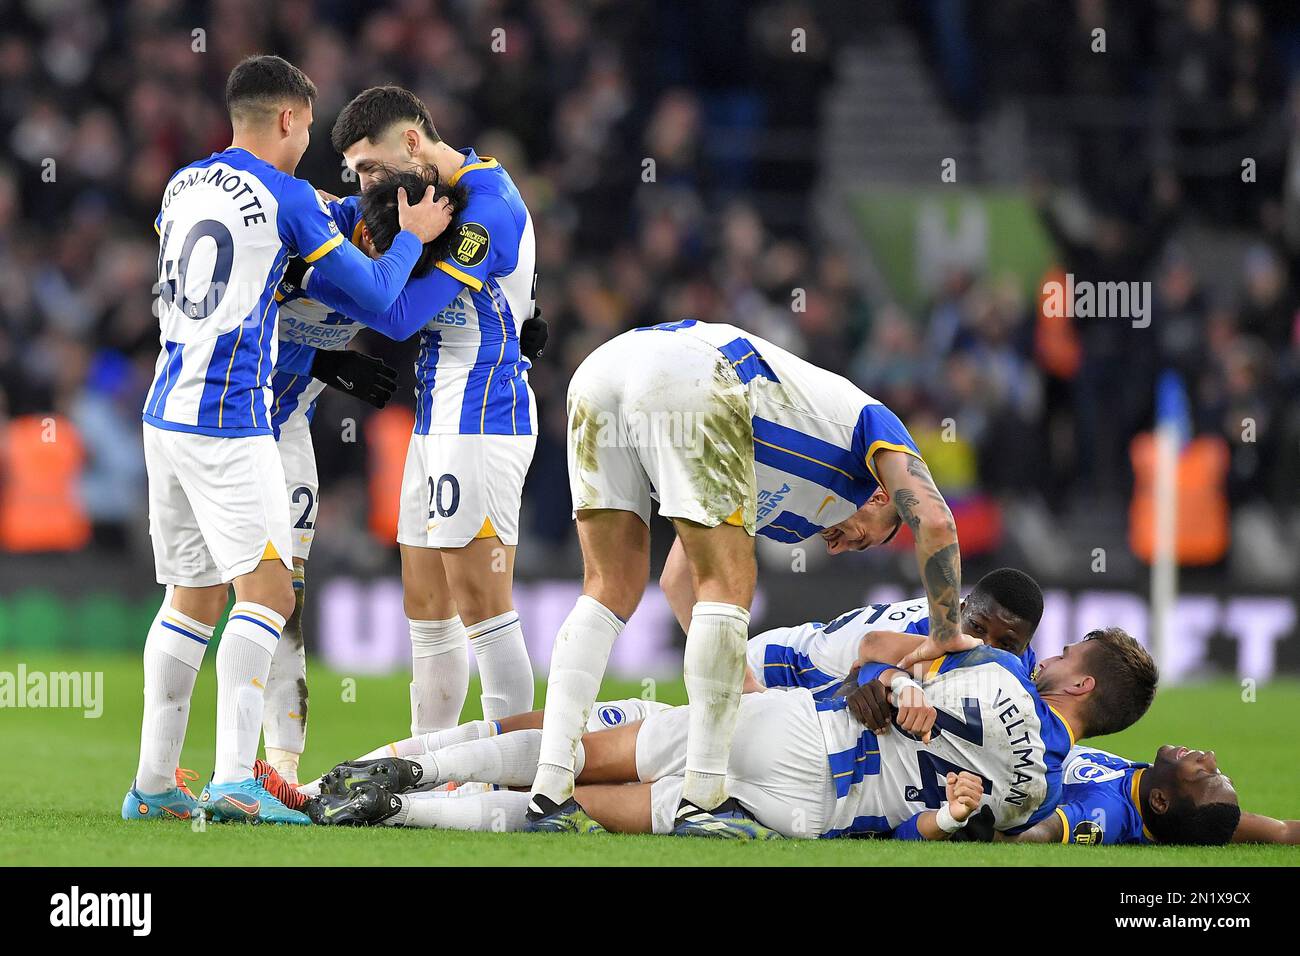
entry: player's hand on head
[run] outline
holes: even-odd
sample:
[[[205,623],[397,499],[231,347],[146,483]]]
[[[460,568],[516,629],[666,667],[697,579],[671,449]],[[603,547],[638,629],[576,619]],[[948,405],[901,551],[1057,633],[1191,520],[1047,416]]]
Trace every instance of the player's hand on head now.
[[[957,773],[948,772],[945,779],[946,798],[949,805],[949,811],[955,821],[962,822],[978,809],[983,796],[983,785],[979,777],[967,771],[961,771]]]
[[[377,408],[383,408],[391,398],[397,387],[397,372],[381,359],[351,350],[318,350],[312,364],[312,376],[332,387],[355,397]]]
[[[932,637],[928,637],[915,649],[898,662],[897,666],[902,669],[911,672],[915,667],[937,659],[949,653],[956,653],[972,649],[981,646],[982,642],[968,635],[960,634],[951,647],[942,647]]]
[[[549,337],[549,327],[539,308],[535,306],[532,317],[523,322],[519,334],[520,351],[528,358],[534,361],[542,355]]]
[[[870,680],[859,686],[855,686],[846,698],[848,708],[852,716],[872,732],[878,734],[887,733],[891,724],[892,714],[889,699],[889,691],[878,680]],[[849,679],[856,682],[856,668]]]
[[[436,238],[450,225],[453,215],[449,198],[434,199],[434,186],[428,186],[422,198],[412,203],[408,198],[404,188],[398,187],[398,208],[399,224],[402,230],[412,232],[424,244]]]

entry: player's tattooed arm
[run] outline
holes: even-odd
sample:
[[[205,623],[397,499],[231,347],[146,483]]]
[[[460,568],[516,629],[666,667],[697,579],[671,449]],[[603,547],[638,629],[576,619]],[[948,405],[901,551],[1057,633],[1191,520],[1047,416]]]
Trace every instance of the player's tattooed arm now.
[[[912,529],[918,563],[929,601],[931,640],[941,649],[956,649],[960,631],[960,602],[961,568],[956,526],[950,509],[934,482],[925,463],[915,456],[891,450],[882,450],[875,455],[876,472],[882,484],[891,495],[900,517]]]

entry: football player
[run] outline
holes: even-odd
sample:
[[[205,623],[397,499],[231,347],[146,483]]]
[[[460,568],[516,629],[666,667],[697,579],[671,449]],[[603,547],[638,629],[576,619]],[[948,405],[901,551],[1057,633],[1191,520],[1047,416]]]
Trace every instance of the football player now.
[[[728,768],[728,786],[752,818],[721,818],[713,823],[715,836],[761,838],[765,827],[787,837],[823,837],[890,832],[912,820],[925,834],[954,833],[967,817],[945,802],[967,783],[962,773],[976,775],[997,829],[1018,834],[1051,815],[1061,794],[1061,766],[1077,736],[1114,733],[1136,722],[1155,696],[1156,666],[1130,635],[1113,628],[1094,632],[1041,665],[1032,683],[1019,660],[1006,652],[959,637],[963,649],[933,662],[920,688],[900,669],[878,663],[860,670],[858,680],[888,686],[899,709],[891,732],[879,735],[863,728],[840,699],[816,702],[808,690],[745,695]],[[584,736],[574,754],[581,778],[577,796],[589,815],[574,819],[570,830],[671,833],[682,785],[691,707],[653,713],[639,724]],[[368,769],[368,779],[344,780],[346,795],[325,794],[309,805],[317,822],[513,830],[525,828],[528,797],[507,791],[457,797],[412,796],[395,793],[416,776],[409,762],[390,758]],[[515,786],[527,785],[530,757],[541,749],[541,733],[522,731],[452,747],[435,754],[435,775]],[[869,648],[878,659],[899,660],[923,643],[917,636],[876,632]],[[378,785],[384,773],[391,787]]]
[[[535,244],[532,220],[514,183],[496,160],[443,143],[424,104],[409,91],[388,85],[363,91],[343,109],[333,129],[333,142],[365,188],[386,170],[437,169],[442,182],[468,187],[469,197],[456,229],[451,254],[409,282],[390,309],[370,310],[315,270],[308,270],[301,283],[306,295],[397,340],[419,332],[416,420],[403,479],[398,529],[405,607],[412,642],[411,731],[413,735],[455,726],[468,688],[467,642],[474,646],[483,684],[483,712],[490,718],[531,710],[534,690],[532,670],[511,591],[523,483],[536,443],[536,405],[526,374],[532,363],[521,346],[521,333],[534,312]]]
[[[1070,752],[1064,767],[1062,801],[1053,814],[1020,835],[1001,837],[1022,842],[1087,845],[1116,844],[1148,844],[1221,845],[1229,842],[1300,844],[1300,821],[1278,819],[1242,811],[1233,783],[1219,768],[1215,753],[1166,744],[1158,749],[1151,763],[1133,761],[1097,749],[1077,747]]]
[[[299,255],[373,309],[387,308],[400,291],[423,246],[447,227],[451,215],[429,195],[400,211],[404,232],[381,261],[371,260],[347,242],[313,188],[293,174],[308,143],[316,88],[301,71],[277,56],[256,56],[238,63],[227,80],[226,97],[233,128],[232,146],[179,170],[169,179],[154,226],[160,238],[158,262],[160,353],[143,413],[151,533],[158,579],[168,590],[147,637],[144,653],[144,706],[138,774],[121,807],[125,819],[185,818],[195,809],[195,799],[177,785],[176,773],[197,672],[233,585],[235,597],[217,654],[216,768],[199,801],[214,819],[306,823],[307,817],[289,810],[252,777],[269,668],[287,617],[294,611],[289,505],[272,429],[270,380],[276,363],[278,314],[274,294],[289,257]]]
[[[354,320],[306,297],[295,281],[306,267],[288,269],[275,295],[280,314],[279,355],[272,383],[271,420],[284,469],[291,510],[295,609],[287,622],[273,658],[266,689],[263,729],[267,760],[289,784],[297,784],[299,759],[305,747],[308,698],[302,616],[305,598],[306,565],[314,538],[319,505],[319,483],[310,427],[318,396],[327,385],[381,409],[397,387],[396,372],[381,360],[348,348],[362,326]],[[467,189],[462,185],[450,186],[438,181],[436,171],[389,176],[371,183],[366,197],[354,196],[326,203],[342,235],[373,258],[381,256],[374,237],[386,252],[398,229],[395,206],[397,189],[404,188],[410,195],[422,195],[430,184],[437,199],[447,198],[454,225],[426,245],[411,275],[426,275],[435,262],[451,256],[455,217],[467,204]]]
[[[887,542],[905,520],[912,529],[927,594],[933,642],[949,650],[960,636],[960,560],[953,518],[905,428],[893,413],[850,383],[734,326],[685,320],[621,334],[593,351],[575,373],[568,391],[568,458],[571,494],[584,561],[584,591],[554,641],[541,752],[530,814],[532,828],[566,830],[584,811],[573,799],[573,754],[614,642],[640,601],[649,571],[649,519],[652,498],[658,497],[660,514],[672,520],[692,581],[684,670],[693,723],[676,833],[709,834],[713,817],[744,812],[726,797],[727,756],[743,688],[750,605],[756,580],[755,533],[794,543],[820,533],[834,554]]]

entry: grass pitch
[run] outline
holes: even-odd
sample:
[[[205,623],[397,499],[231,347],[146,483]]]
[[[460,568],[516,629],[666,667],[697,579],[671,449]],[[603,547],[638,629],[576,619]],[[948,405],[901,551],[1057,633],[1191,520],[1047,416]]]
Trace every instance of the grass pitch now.
[[[1210,848],[1014,846],[897,843],[880,840],[788,841],[746,845],[652,837],[592,837],[375,829],[332,829],[211,825],[199,831],[183,823],[126,823],[118,815],[137,760],[142,679],[137,658],[55,655],[23,658],[27,671],[103,671],[103,716],[90,720],[75,710],[0,709],[0,756],[12,783],[8,798],[0,804],[0,865],[431,866],[755,865],[776,866],[906,865],[1089,866],[1294,866],[1300,859],[1295,848],[1243,846]],[[1300,710],[1300,682],[1286,681],[1260,687],[1250,703],[1234,681],[1162,690],[1148,716],[1124,734],[1098,740],[1097,745],[1133,758],[1149,758],[1158,744],[1173,743],[1217,750],[1221,767],[1233,778],[1246,809],[1283,818],[1300,817],[1300,797],[1295,790],[1293,727]],[[355,695],[347,695],[343,676],[315,667],[311,673],[311,722],[303,772],[313,774],[405,734],[409,719],[406,675],[355,679]],[[198,682],[182,765],[209,775],[214,747],[215,675],[210,660]],[[607,681],[603,698],[638,696],[641,688]],[[685,693],[679,682],[659,686],[660,699],[684,703]],[[0,671],[16,672],[19,659],[0,655]],[[471,688],[467,713],[477,709],[477,688]]]

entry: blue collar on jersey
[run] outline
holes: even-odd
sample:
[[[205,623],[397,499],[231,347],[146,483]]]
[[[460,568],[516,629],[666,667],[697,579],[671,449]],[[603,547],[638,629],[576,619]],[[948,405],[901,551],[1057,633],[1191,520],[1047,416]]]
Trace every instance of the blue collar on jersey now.
[[[465,157],[465,162],[452,174],[447,185],[454,185],[465,175],[476,170],[498,168],[499,164],[495,158],[486,156],[480,157],[472,147],[458,150]]]

